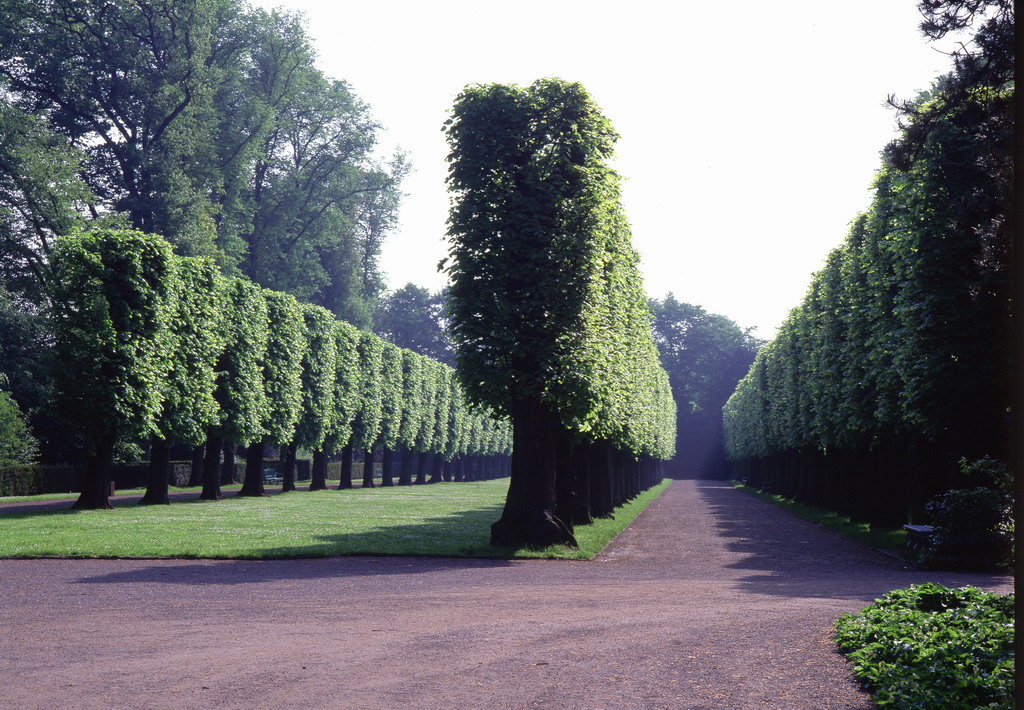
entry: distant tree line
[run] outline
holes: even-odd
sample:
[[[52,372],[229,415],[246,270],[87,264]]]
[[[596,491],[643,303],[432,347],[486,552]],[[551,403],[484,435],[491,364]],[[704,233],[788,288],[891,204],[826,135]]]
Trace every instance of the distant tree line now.
[[[542,78],[528,87],[497,84],[466,87],[457,99],[446,130],[450,147],[448,184],[454,198],[449,224],[450,251],[445,267],[451,279],[448,307],[451,335],[456,345],[457,371],[469,398],[511,419],[514,439],[509,492],[501,519],[492,526],[491,543],[508,545],[574,543],[573,526],[587,522],[662,478],[657,462],[673,458],[675,439],[675,409],[667,374],[658,361],[651,320],[627,223],[621,204],[619,177],[608,165],[617,136],[581,84]]]
[[[1012,315],[1013,176],[1012,51],[1012,5],[994,2],[969,55],[958,56],[956,70],[904,108],[904,133],[886,151],[870,209],[853,221],[846,242],[830,254],[824,268],[814,277],[803,303],[793,310],[773,341],[763,348],[724,410],[727,445],[739,475],[803,500],[877,520],[902,523],[930,497],[958,485],[958,459],[1008,458],[1008,447],[1021,432],[1014,430]],[[928,2],[926,29],[965,23],[984,4]]]
[[[673,478],[726,478],[730,472],[723,441],[722,408],[748,370],[763,342],[725,316],[708,313],[702,307],[677,301],[670,292],[663,300],[652,299],[648,301],[654,315],[653,327],[662,365],[668,374],[677,409],[676,456],[664,466],[665,472]]]
[[[320,306],[300,303],[291,295],[262,288],[245,278],[221,276],[209,258],[174,256],[170,245],[159,237],[132,230],[95,230],[58,239],[50,267],[54,288],[55,378],[58,407],[86,448],[87,468],[77,508],[107,507],[112,453],[119,439],[152,437],[151,476],[144,503],[167,503],[169,445],[205,446],[202,499],[221,498],[221,452],[240,444],[248,447],[247,475],[240,495],[263,495],[262,466],[267,445],[282,450],[284,490],[294,489],[295,455],[299,447],[314,452],[311,490],[326,487],[326,457],[342,451],[341,487],[351,487],[352,453],[361,450],[365,457],[363,487],[372,486],[375,453],[383,451],[383,485],[404,484],[467,477],[464,459],[473,458],[468,477],[483,477],[479,459],[485,456],[492,474],[496,458],[507,454],[512,444],[508,425],[483,409],[471,407],[450,366],[393,345],[340,320]],[[393,453],[404,451],[402,471],[392,471]]]

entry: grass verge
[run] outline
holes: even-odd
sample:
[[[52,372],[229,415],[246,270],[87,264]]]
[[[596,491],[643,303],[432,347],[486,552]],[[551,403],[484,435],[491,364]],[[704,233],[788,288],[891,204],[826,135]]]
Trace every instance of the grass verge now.
[[[873,548],[898,551],[902,553],[906,547],[906,532],[902,529],[873,527],[870,523],[855,521],[836,512],[801,503],[777,494],[766,493],[736,481],[730,481],[731,485],[744,492],[774,504],[792,513],[797,516],[845,535]]]
[[[594,525],[577,527],[578,551],[559,546],[542,550],[499,548],[488,546],[490,525],[501,516],[509,479],[494,481],[438,484],[427,486],[293,492],[260,498],[227,497],[219,501],[186,500],[166,506],[116,505],[112,511],[63,510],[0,515],[0,558],[52,557],[67,558],[203,558],[270,559],[356,555],[382,555],[510,558],[529,557],[589,559],[595,555],[668,485],[666,481],[617,510],[614,519],[596,521]]]

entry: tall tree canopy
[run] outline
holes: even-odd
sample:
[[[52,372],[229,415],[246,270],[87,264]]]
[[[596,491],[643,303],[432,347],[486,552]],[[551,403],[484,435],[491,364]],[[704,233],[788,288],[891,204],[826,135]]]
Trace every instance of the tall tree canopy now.
[[[619,178],[608,165],[617,136],[581,84],[543,78],[526,88],[510,85],[469,86],[459,95],[446,129],[450,148],[448,185],[455,199],[449,220],[450,255],[446,267],[451,279],[449,311],[460,379],[470,399],[511,417],[514,430],[512,481],[503,517],[491,529],[494,544],[543,544],[572,541],[571,520],[562,520],[555,512],[557,475],[562,475],[561,492],[573,496],[571,467],[556,465],[560,449],[600,439],[632,453],[671,457],[672,442],[664,442],[664,421],[675,416],[666,378],[657,361],[650,320],[619,196]]]
[[[213,256],[228,273],[239,271],[257,282],[319,304],[362,327],[369,327],[382,285],[378,265],[381,241],[394,222],[400,181],[406,169],[401,155],[382,165],[371,156],[378,127],[345,83],[327,78],[314,65],[315,56],[298,16],[249,8],[242,0],[53,0],[0,0],[0,209],[18,216],[0,235],[0,245],[23,273],[36,274],[51,235],[63,232],[83,217],[75,208],[88,207],[91,218],[119,214],[135,229],[166,236],[180,254]]]
[[[925,498],[952,486],[960,457],[1005,456],[1019,432],[1013,430],[1013,388],[1007,385],[1019,366],[1013,359],[1012,249],[1015,212],[1012,198],[1013,84],[1006,72],[994,71],[1012,48],[989,40],[1008,36],[998,25],[1013,20],[1009,4],[996,2],[996,16],[985,22],[978,36],[978,55],[957,58],[955,71],[917,99],[903,133],[885,155],[870,209],[852,223],[846,242],[833,252],[813,281],[804,302],[793,310],[774,341],[764,348],[724,409],[729,452],[751,478],[786,488],[788,494],[891,522],[905,522],[908,511],[919,510]],[[925,2],[926,28],[954,25],[986,3]]]

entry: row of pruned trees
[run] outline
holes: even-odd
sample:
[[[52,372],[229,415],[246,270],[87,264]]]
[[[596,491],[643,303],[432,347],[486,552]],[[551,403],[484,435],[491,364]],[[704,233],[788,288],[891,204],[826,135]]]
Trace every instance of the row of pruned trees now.
[[[854,221],[845,243],[831,253],[824,268],[814,278],[804,302],[793,310],[774,340],[762,350],[723,411],[727,446],[740,476],[806,501],[879,521],[902,523],[933,495],[956,485],[958,458],[1005,457],[1016,433],[1012,431],[1012,224],[1012,75],[965,88],[966,72],[959,62],[957,71],[908,108],[909,124],[891,148],[877,177],[872,207]]]
[[[507,453],[511,444],[508,425],[470,407],[450,367],[397,346],[339,320],[321,306],[301,303],[286,293],[266,290],[246,279],[222,276],[211,261],[196,257],[177,257],[163,238],[131,230],[98,230],[61,238],[52,259],[56,379],[62,414],[82,437],[88,452],[86,476],[77,508],[107,507],[112,453],[119,437],[152,437],[151,478],[144,502],[167,503],[169,447],[172,443],[207,447],[201,498],[220,499],[220,455],[226,443],[248,447],[248,465],[242,495],[263,495],[262,466],[266,446],[280,448],[284,459],[285,491],[294,488],[295,457],[298,448],[314,452],[312,489],[325,487],[327,456],[343,451],[342,486],[351,485],[352,451],[363,450],[367,460],[365,485],[372,485],[373,452],[383,450],[384,484],[392,483],[392,451],[405,451],[399,483],[411,483],[417,459],[426,459],[436,478],[445,475],[443,464],[469,456],[496,457]]]
[[[573,525],[586,523],[661,479],[656,462],[674,456],[675,407],[667,375],[660,364],[630,231],[621,205],[619,176],[608,166],[617,136],[581,84],[545,78],[527,87],[497,84],[467,87],[458,98],[446,130],[450,147],[448,184],[454,198],[449,224],[450,328],[457,350],[457,369],[471,399],[511,418],[514,438],[510,488],[502,516],[492,527],[491,543],[508,545],[574,543]]]

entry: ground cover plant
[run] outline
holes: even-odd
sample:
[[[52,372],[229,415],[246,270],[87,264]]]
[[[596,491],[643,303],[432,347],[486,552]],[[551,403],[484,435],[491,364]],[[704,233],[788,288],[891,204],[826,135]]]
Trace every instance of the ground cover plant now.
[[[508,479],[488,481],[426,486],[339,490],[299,491],[266,497],[229,497],[217,502],[196,499],[167,506],[117,505],[109,511],[64,510],[0,515],[0,557],[162,557],[263,559],[347,555],[417,555],[513,558],[524,557],[592,558],[668,485],[668,480],[616,510],[614,519],[599,519],[594,525],[580,526],[578,550],[558,545],[542,549],[491,547],[488,543],[490,527],[507,494]]]
[[[856,615],[844,614],[836,623],[836,642],[853,663],[853,672],[872,693],[877,704],[884,707],[944,710],[1014,707],[1014,595],[989,594],[973,587],[951,589],[930,583],[892,591]]]
[[[731,485],[744,492],[774,504],[800,517],[843,534],[871,547],[879,549],[904,551],[906,546],[906,532],[902,529],[892,528],[856,520],[836,512],[796,501],[778,494],[769,493],[733,480]]]

